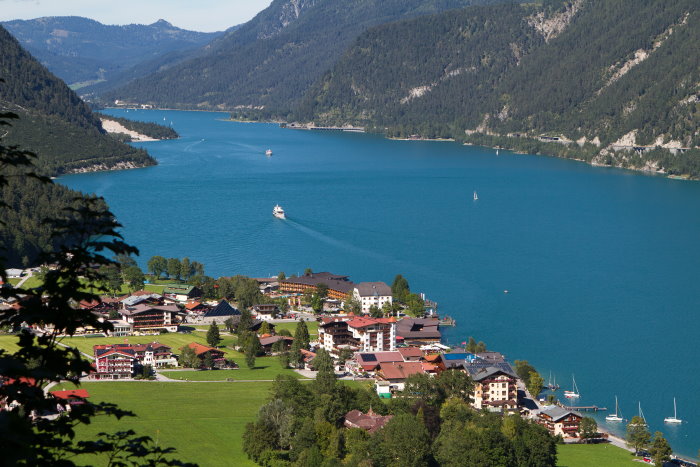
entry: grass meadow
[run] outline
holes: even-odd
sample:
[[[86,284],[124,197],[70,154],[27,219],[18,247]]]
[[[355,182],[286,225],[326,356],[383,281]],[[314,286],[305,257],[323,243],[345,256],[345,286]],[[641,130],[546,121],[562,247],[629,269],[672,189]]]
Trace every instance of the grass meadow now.
[[[563,467],[612,467],[637,466],[641,465],[631,453],[614,445],[604,444],[592,444],[588,445],[578,444],[574,445],[569,444],[565,445],[558,445],[558,466]]]
[[[90,425],[81,426],[77,433],[78,439],[93,439],[99,432],[113,432],[133,429],[139,435],[147,435],[157,441],[159,446],[177,447],[177,459],[198,463],[201,467],[232,466],[255,466],[242,451],[242,436],[246,423],[253,421],[259,408],[266,400],[272,383],[263,382],[251,383],[176,383],[144,382],[95,382],[82,384],[81,387],[88,390],[92,402],[116,402],[120,408],[134,412],[138,416],[117,420],[112,417],[101,416],[94,419]],[[88,465],[106,465],[105,459],[90,457],[78,459],[78,463]]]

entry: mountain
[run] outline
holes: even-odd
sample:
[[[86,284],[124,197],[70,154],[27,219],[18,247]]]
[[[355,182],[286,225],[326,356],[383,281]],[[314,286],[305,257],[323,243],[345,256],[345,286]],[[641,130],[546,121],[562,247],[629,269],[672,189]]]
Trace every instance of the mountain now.
[[[314,81],[330,68],[357,36],[370,27],[404,18],[408,18],[476,4],[496,3],[500,0],[274,0],[271,5],[246,24],[213,41],[206,54],[133,82],[124,87],[105,94],[109,100],[119,99],[123,101],[154,104],[162,107],[216,109],[230,109],[241,106],[274,108],[283,113],[295,104]]]
[[[0,86],[0,111],[10,111],[18,114],[21,118],[13,122],[11,127],[3,127],[2,136],[6,145],[20,145],[23,149],[34,151],[39,155],[37,164],[42,171],[50,175],[89,170],[134,167],[156,164],[154,160],[144,151],[119,142],[105,133],[99,119],[81,99],[62,81],[51,73],[27,52],[9,32],[0,26],[0,76],[4,81]]]
[[[90,19],[79,17],[44,17],[31,20],[18,20],[5,22],[1,24],[14,35],[26,49],[51,71],[76,89],[99,82],[109,83],[128,70],[139,69],[139,64],[148,63],[156,59],[169,56],[172,64],[189,55],[178,55],[186,51],[193,53],[223,33],[207,33],[190,31],[178,28],[164,20],[160,20],[150,25],[105,25]],[[154,69],[147,68],[140,77]],[[118,84],[125,84],[122,77]]]
[[[544,152],[604,164],[700,178],[700,135],[697,130],[700,114],[700,5],[694,0],[640,0],[631,4],[623,0],[578,0],[565,2],[550,0],[543,5],[516,4],[468,8],[384,25],[368,30],[355,41],[338,62],[313,85],[292,117],[321,124],[359,124],[395,136],[451,137],[461,141],[507,147],[528,152]]]

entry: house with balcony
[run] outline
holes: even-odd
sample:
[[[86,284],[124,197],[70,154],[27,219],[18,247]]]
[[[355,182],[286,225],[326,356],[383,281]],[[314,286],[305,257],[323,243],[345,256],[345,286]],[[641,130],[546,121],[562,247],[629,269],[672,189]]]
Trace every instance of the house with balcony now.
[[[579,431],[580,423],[583,417],[580,413],[570,410],[568,410],[556,405],[552,405],[541,410],[537,416],[537,422],[547,428],[551,434],[555,436],[560,435],[565,438],[575,438],[579,437]]]
[[[322,283],[328,287],[328,298],[343,301],[347,299],[353,292],[354,284],[349,280],[348,276],[337,275],[329,272],[320,272],[318,273],[311,273],[298,277],[288,277],[279,283],[279,290],[284,293],[294,293],[315,292],[318,285]]]
[[[134,350],[129,348],[114,348],[111,346],[94,346],[94,363],[95,373],[91,375],[95,379],[107,379],[111,380],[124,379],[131,379],[135,373],[138,363]]]
[[[438,319],[434,318],[404,318],[397,322],[397,339],[405,344],[418,346],[428,344],[441,342],[441,333]]]
[[[496,412],[504,412],[517,411],[519,403],[518,399],[517,382],[517,377],[513,371],[509,369],[510,365],[506,364],[508,368],[503,365],[498,367],[469,364],[465,367],[474,382],[474,390],[472,398],[472,405],[477,409],[485,409]],[[450,371],[459,371],[457,370],[447,370]]]
[[[121,319],[132,326],[134,335],[158,334],[164,330],[170,332],[177,332],[178,328],[178,316],[180,309],[175,305],[167,305],[157,306],[141,304],[126,309],[120,310]]]
[[[396,350],[396,318],[379,318],[357,317],[350,315],[345,317],[325,318],[319,324],[319,345],[329,352],[335,353],[339,347],[347,347],[360,352],[371,352],[392,351]]]
[[[353,292],[353,297],[360,302],[362,313],[367,314],[372,306],[375,306],[380,309],[384,306],[385,303],[392,304],[392,292],[390,287],[384,282],[361,282],[354,287]]]
[[[164,297],[174,300],[180,303],[184,303],[190,300],[201,297],[202,293],[200,289],[194,286],[185,284],[171,284],[163,289],[163,293]]]

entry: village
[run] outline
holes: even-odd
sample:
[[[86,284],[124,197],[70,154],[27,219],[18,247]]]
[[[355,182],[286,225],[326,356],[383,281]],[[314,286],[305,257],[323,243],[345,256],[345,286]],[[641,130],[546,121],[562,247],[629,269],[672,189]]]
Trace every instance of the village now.
[[[424,308],[422,316],[408,316],[395,306],[392,288],[384,282],[363,282],[355,284],[346,276],[323,272],[308,272],[302,276],[285,278],[256,278],[260,293],[270,303],[260,303],[241,310],[224,299],[216,301],[204,300],[198,287],[186,284],[167,284],[160,293],[142,290],[123,296],[104,296],[97,300],[76,304],[111,324],[112,330],[107,334],[89,327],[79,329],[74,336],[114,338],[112,343],[93,345],[91,354],[84,354],[93,361],[94,371],[82,377],[84,381],[118,381],[145,378],[169,381],[160,371],[188,368],[192,371],[207,371],[238,368],[239,363],[226,358],[221,348],[193,341],[182,348],[174,348],[158,342],[158,336],[174,333],[191,333],[192,326],[207,326],[233,333],[241,326],[258,340],[257,355],[275,356],[290,351],[295,343],[290,332],[275,332],[279,323],[317,323],[317,338],[299,348],[299,365],[289,364],[306,377],[314,377],[316,356],[320,349],[332,357],[336,376],[341,379],[372,382],[374,390],[381,400],[400,397],[411,377],[417,375],[439,376],[442,372],[460,372],[468,375],[474,385],[468,400],[474,409],[507,414],[518,414],[545,426],[551,434],[570,442],[580,442],[582,414],[550,400],[547,404],[529,392],[526,384],[503,354],[489,350],[483,344],[453,348],[443,344],[441,327],[450,321],[440,320],[436,312],[437,304],[423,298]],[[344,426],[362,428],[371,432],[379,430],[392,416],[354,410],[344,416]],[[53,391],[58,412],[86,402],[90,394],[84,389]],[[304,298],[317,293],[322,289],[325,297],[321,313],[315,315],[308,306],[303,306]],[[128,343],[131,336],[153,336],[149,343]],[[606,433],[585,433],[588,440],[608,438]],[[344,310],[351,301],[359,313]],[[35,333],[50,333],[54,329],[36,328]],[[393,314],[382,315],[382,310],[398,310]],[[197,358],[183,359],[185,352]]]

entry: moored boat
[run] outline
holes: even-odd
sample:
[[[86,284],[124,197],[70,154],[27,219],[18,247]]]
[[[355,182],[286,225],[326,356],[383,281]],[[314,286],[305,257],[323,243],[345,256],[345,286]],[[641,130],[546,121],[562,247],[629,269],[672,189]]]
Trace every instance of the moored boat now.
[[[620,415],[618,401],[618,399],[616,395],[615,397],[616,402],[615,407],[615,412],[606,416],[605,420],[609,422],[619,422],[623,421],[623,419]]]
[[[574,376],[572,374],[572,390],[570,391],[564,391],[564,396],[568,398],[579,398],[580,396],[575,380]]]
[[[683,423],[682,422],[682,420],[677,418],[677,415],[676,400],[674,396],[674,416],[672,417],[668,417],[664,418],[664,423],[677,424]]]

